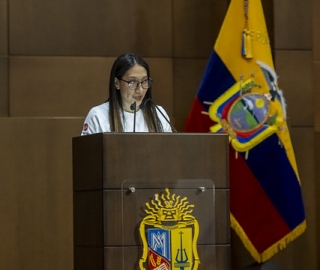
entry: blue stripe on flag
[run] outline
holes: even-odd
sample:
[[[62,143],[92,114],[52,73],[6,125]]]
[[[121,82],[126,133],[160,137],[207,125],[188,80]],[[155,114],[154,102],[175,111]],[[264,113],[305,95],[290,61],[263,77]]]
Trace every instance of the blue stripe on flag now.
[[[218,54],[213,50],[211,54],[206,68],[201,82],[197,96],[199,100],[203,103],[205,101],[211,102],[215,100],[234,84],[237,83],[236,82],[224,63],[222,61]],[[203,104],[207,111],[210,105]]]
[[[285,221],[290,229],[294,229],[299,224],[304,221],[305,217],[303,204],[301,204],[302,199],[301,188],[296,175],[289,161],[284,148],[279,143],[278,135],[274,134],[269,137],[253,148],[250,149],[248,158],[246,162],[250,169],[253,173],[278,211]],[[244,157],[246,153],[240,153]]]

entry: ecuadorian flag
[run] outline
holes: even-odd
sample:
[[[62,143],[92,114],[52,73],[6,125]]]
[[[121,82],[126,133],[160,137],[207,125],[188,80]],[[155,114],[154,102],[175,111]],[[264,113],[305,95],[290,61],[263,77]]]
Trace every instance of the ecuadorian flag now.
[[[230,140],[230,212],[231,225],[255,260],[263,263],[306,230],[306,222],[299,176],[289,132],[286,122],[285,102],[281,91],[278,87],[277,76],[274,69],[269,39],[262,7],[260,0],[232,0],[210,57],[195,99],[185,128],[185,132],[228,132]]]

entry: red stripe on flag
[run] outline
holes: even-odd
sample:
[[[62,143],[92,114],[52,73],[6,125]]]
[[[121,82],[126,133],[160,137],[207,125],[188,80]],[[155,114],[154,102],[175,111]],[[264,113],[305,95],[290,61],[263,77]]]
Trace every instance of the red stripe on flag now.
[[[186,124],[185,128],[185,132],[200,132],[198,133],[204,132],[206,133],[210,131],[210,127],[214,125],[215,123],[210,119],[209,115],[207,115],[200,112],[207,112],[207,111],[203,105],[198,99],[199,98],[195,98],[188,118]]]
[[[258,181],[254,176],[241,155],[236,158],[234,149],[230,146],[230,208],[231,212],[239,224],[259,253],[261,253],[290,233],[290,229],[270,200]]]

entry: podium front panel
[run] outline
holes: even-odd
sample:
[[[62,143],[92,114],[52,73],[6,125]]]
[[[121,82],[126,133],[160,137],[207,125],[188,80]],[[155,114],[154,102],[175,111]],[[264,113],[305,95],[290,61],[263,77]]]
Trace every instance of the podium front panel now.
[[[154,194],[163,192],[165,187],[172,188],[174,192],[181,192],[181,197],[187,197],[190,203],[195,205],[193,213],[196,217],[201,231],[197,240],[199,256],[201,263],[198,269],[208,269],[208,265],[215,265],[218,269],[225,270],[230,269],[229,175],[228,160],[229,149],[228,137],[224,135],[206,134],[197,134],[121,133],[102,133],[73,138],[73,187],[74,225],[74,270],[88,270],[125,269],[138,269],[137,264],[143,251],[143,243],[138,235],[140,223],[144,216],[145,203],[153,198]],[[213,199],[215,211],[211,212],[205,202]],[[128,188],[133,183],[138,184],[137,191],[128,193]],[[201,186],[207,187],[205,193],[200,190]],[[198,185],[200,181],[210,181]],[[199,179],[196,186],[193,181]],[[127,261],[124,265],[124,254]]]

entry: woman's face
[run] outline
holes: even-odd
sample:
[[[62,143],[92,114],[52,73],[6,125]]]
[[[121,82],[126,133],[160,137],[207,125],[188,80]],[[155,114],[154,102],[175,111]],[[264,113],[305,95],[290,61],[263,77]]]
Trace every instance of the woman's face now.
[[[129,88],[129,86],[127,82],[124,81],[137,81],[142,82],[143,81],[148,79],[147,72],[147,71],[144,67],[139,65],[136,65],[131,68],[127,70],[123,77],[121,79],[123,80],[115,79],[115,85],[118,91],[120,91],[121,97],[122,97],[123,109],[130,112],[134,112],[130,108],[131,105],[135,102],[136,102],[136,109],[137,111],[148,89],[143,89],[141,83],[138,86],[135,90]]]

